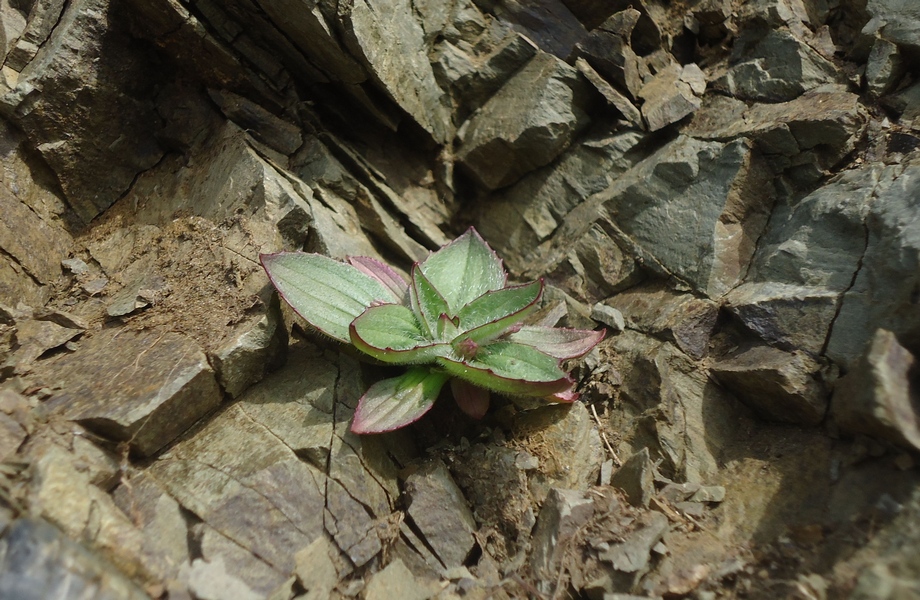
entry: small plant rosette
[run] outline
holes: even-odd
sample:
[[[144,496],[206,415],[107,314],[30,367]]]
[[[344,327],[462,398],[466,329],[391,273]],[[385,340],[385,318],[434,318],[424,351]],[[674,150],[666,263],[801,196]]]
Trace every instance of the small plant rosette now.
[[[552,402],[575,402],[575,382],[562,367],[564,361],[585,355],[604,338],[604,330],[597,331],[525,325],[521,322],[537,309],[544,290],[543,279],[522,285],[509,285],[502,261],[472,227],[467,232],[411,267],[409,282],[391,267],[371,257],[348,257],[344,263],[319,254],[292,252],[259,255],[263,266],[282,299],[315,329],[381,362],[409,367],[403,375],[377,382],[360,398],[350,430],[359,434],[391,431],[417,421],[432,407],[445,384],[450,383],[452,393],[460,409],[474,418],[482,418],[488,410],[491,391],[516,396],[543,397]]]

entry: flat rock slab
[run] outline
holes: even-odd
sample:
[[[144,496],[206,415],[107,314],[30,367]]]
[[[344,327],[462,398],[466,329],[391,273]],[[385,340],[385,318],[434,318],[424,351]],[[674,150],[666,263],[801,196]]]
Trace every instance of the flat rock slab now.
[[[409,500],[408,513],[438,557],[447,568],[461,566],[475,543],[473,532],[477,529],[475,521],[463,495],[444,463],[438,460],[426,464],[406,479],[406,489]]]
[[[50,405],[61,410],[66,418],[80,422],[98,434],[120,441],[130,441],[132,449],[142,455],[148,456],[158,451],[202,417],[220,404],[221,394],[212,369],[199,346],[180,333],[154,331],[140,332],[111,329],[101,331],[81,344],[76,352],[62,357],[49,365],[43,376],[62,390],[53,396]]]

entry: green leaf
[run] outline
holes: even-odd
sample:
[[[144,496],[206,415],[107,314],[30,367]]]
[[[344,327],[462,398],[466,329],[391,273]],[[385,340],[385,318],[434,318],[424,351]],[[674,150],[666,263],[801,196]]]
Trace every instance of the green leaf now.
[[[432,406],[448,378],[446,374],[429,370],[423,367],[413,367],[401,376],[380,381],[371,386],[365,394],[360,398],[351,427],[352,432],[360,434],[386,432],[405,426],[421,418]]]
[[[605,331],[584,330],[533,326],[523,326],[517,331],[506,336],[509,341],[532,346],[549,355],[562,360],[577,358],[586,354],[604,338]]]
[[[347,259],[348,263],[354,266],[359,270],[377,280],[385,286],[392,293],[394,302],[402,304],[407,303],[408,290],[409,286],[401,275],[388,265],[371,257],[361,256],[349,256]]]
[[[528,284],[488,292],[463,307],[459,313],[460,327],[467,332],[454,341],[454,346],[466,339],[471,339],[477,343],[491,340],[503,333],[507,328],[520,321],[535,309],[543,290],[543,282],[541,280]]]
[[[432,360],[436,356],[450,352],[450,345],[434,342],[424,329],[411,309],[402,305],[386,304],[368,308],[350,324],[350,341],[360,350],[384,362],[398,364],[418,363]]]
[[[573,382],[559,366],[558,360],[530,346],[504,341],[500,341],[479,348],[475,357],[462,360],[447,356],[440,356],[436,360],[449,374],[490,390],[523,396],[547,396],[570,388]]]
[[[420,265],[420,269],[446,301],[450,310],[447,315],[454,317],[461,308],[476,298],[489,291],[500,289],[505,285],[506,277],[501,260],[474,229],[470,228],[466,233],[432,254]]]
[[[389,289],[376,279],[363,273],[355,267],[321,255],[298,252],[284,252],[273,254],[261,254],[260,259],[270,279],[282,298],[302,317],[316,329],[342,342],[349,342],[349,324],[368,307],[375,303],[393,301],[393,296]]]
[[[441,339],[439,334],[443,332],[445,326],[439,323],[441,315],[449,311],[448,304],[421,271],[417,263],[412,269],[411,274],[410,301],[412,308],[421,318],[420,320],[431,338]]]

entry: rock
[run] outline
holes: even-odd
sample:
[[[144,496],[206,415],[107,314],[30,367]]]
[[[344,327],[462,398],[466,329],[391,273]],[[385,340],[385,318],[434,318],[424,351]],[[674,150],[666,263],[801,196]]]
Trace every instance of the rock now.
[[[834,393],[831,404],[831,413],[840,430],[847,433],[872,435],[911,449],[920,450],[920,422],[918,390],[911,380],[911,369],[915,367],[916,358],[900,344],[892,332],[882,329],[878,329],[864,355],[847,375],[836,382]]]
[[[539,244],[553,234],[570,212],[592,195],[603,190],[619,175],[627,170],[633,163],[629,154],[643,138],[639,132],[628,131],[592,136],[563,154],[553,165],[545,167],[525,176],[518,182],[492,196],[477,224],[477,228],[496,250],[513,272],[522,272],[532,267],[533,261],[527,257]],[[618,269],[590,276],[603,289],[608,289],[607,278],[613,279],[615,288],[634,278],[635,264],[629,257],[622,257]],[[583,256],[590,256],[592,252],[613,253],[608,236],[603,230],[593,232],[589,230],[577,251]],[[595,266],[588,260],[585,270],[592,270]],[[603,244],[595,245],[595,238],[603,239]],[[570,237],[566,251],[572,250]]]
[[[531,489],[536,501],[541,501],[551,488],[584,489],[596,482],[600,466],[603,461],[604,453],[597,427],[583,403],[546,406],[522,413],[512,426],[515,436],[525,442],[532,439],[535,445],[527,449],[541,460],[541,469],[531,475]]]
[[[510,23],[512,27],[534,41],[541,50],[564,60],[570,55],[574,46],[583,39],[587,32],[582,24],[572,12],[565,2],[558,0],[537,0],[526,3],[515,1],[497,3],[493,9],[497,17],[506,22]]]
[[[607,102],[619,111],[627,121],[636,127],[641,129],[645,129],[645,124],[642,119],[642,114],[631,101],[603,78],[587,61],[582,58],[578,58],[576,62],[576,67],[601,94]]]
[[[432,596],[434,591],[417,581],[411,572],[400,559],[395,559],[386,567],[371,577],[367,585],[364,597],[367,600],[387,600],[391,598],[398,598],[408,600],[426,600]]]
[[[756,346],[715,363],[711,367],[712,374],[742,401],[762,417],[769,420],[806,425],[817,425],[823,421],[827,409],[829,393],[822,380],[821,366],[807,355],[800,352],[788,352],[767,346]]]
[[[594,503],[592,499],[585,497],[584,493],[576,490],[551,488],[541,508],[531,542],[533,548],[530,559],[530,566],[537,579],[547,579],[553,577],[558,571],[561,551],[568,547],[577,530],[594,516]]]
[[[50,350],[61,347],[84,332],[86,326],[64,326],[49,320],[41,320],[26,318],[16,319],[16,335],[18,346],[12,358],[19,370],[28,370],[33,363]]]
[[[478,529],[461,491],[457,486],[446,467],[441,461],[427,462],[406,478],[405,488],[408,499],[408,514],[426,542],[432,549],[446,568],[456,567],[463,564],[476,542],[472,534]]]
[[[737,98],[769,102],[789,101],[808,91],[828,83],[835,83],[836,70],[832,64],[787,30],[772,30],[758,40],[754,34],[743,36],[734,47],[732,58],[733,65],[725,75],[716,82],[716,87],[721,87]]]
[[[634,258],[620,247],[619,243],[604,228],[601,224],[595,224],[579,239],[574,248],[567,256],[567,262],[580,280],[570,282],[571,287],[578,291],[583,298],[590,299],[606,298],[615,293],[635,285],[640,282],[643,276]]]
[[[216,103],[227,118],[233,121],[260,142],[286,155],[292,154],[302,145],[303,141],[300,127],[279,118],[252,101],[226,90],[208,90],[209,96]]]
[[[27,400],[23,396],[12,390],[6,389],[0,389],[0,463],[12,459],[13,455],[17,452],[34,425]]]
[[[623,331],[626,327],[623,315],[619,310],[602,303],[598,303],[591,308],[591,318],[609,327],[615,333]]]
[[[893,109],[900,116],[900,120],[907,124],[915,124],[920,123],[920,81],[884,99],[885,104]]]
[[[867,117],[857,95],[846,92],[822,92],[814,91],[790,101],[775,104],[757,103],[749,107],[740,101],[722,97],[709,97],[684,133],[700,138],[726,141],[742,136],[752,138],[776,171],[787,171],[795,175],[811,165],[814,170],[821,172],[834,167],[851,152],[865,131]]]
[[[871,168],[868,172],[878,176],[877,185],[859,192],[871,195],[862,239],[866,245],[852,285],[844,294],[838,317],[834,323],[827,348],[827,356],[845,366],[851,365],[865,349],[878,328],[885,328],[895,333],[907,348],[915,352],[920,351],[920,314],[917,310],[916,290],[920,288],[920,230],[914,226],[920,206],[920,163],[913,162],[905,166],[898,165],[886,168],[880,174]]]
[[[456,157],[473,177],[487,189],[495,189],[509,185],[528,172],[549,163],[566,149],[575,135],[588,124],[585,83],[578,78],[576,70],[549,54],[538,54],[510,79],[464,126],[460,134],[461,142]]]
[[[726,489],[722,486],[714,485],[716,486],[701,486],[689,499],[694,502],[716,503],[720,503],[725,499]]]
[[[90,221],[124,194],[138,173],[155,165],[163,155],[153,136],[159,120],[152,103],[151,67],[146,58],[122,31],[108,26],[109,7],[107,0],[84,0],[67,5],[59,19],[53,15],[53,3],[49,3],[43,16],[54,27],[49,39],[19,73],[15,86],[0,95],[0,110],[22,129],[44,160],[56,174],[69,203],[85,222]],[[56,264],[61,257],[51,257]]]
[[[286,574],[269,565],[260,557],[254,554],[250,549],[242,547],[236,542],[204,523],[196,523],[190,529],[191,544],[197,544],[201,551],[200,560],[210,563],[221,562],[226,570],[242,585],[263,597],[273,591],[286,580]],[[212,572],[218,571],[217,567],[212,566],[207,569]]]
[[[427,132],[439,145],[449,141],[454,134],[446,95],[438,86],[429,60],[422,27],[414,17],[412,6],[408,0],[357,0],[340,8],[339,18],[342,22],[345,43],[350,52],[364,63],[386,93]],[[390,40],[400,40],[400,52],[392,52]]]
[[[166,575],[163,565],[147,560],[142,554],[143,537],[141,532],[117,507],[109,495],[91,483],[89,475],[85,469],[79,470],[80,461],[59,446],[50,444],[34,463],[34,476],[30,484],[30,504],[36,514],[60,527],[71,538],[80,539],[89,547],[100,552],[126,575],[137,581],[153,582]]]
[[[867,62],[865,75],[866,87],[872,96],[879,97],[891,91],[897,84],[904,70],[903,60],[896,45],[883,39],[877,39],[874,43]]]
[[[694,72],[687,67],[682,68],[676,64],[671,64],[654,75],[638,92],[639,97],[645,101],[642,107],[642,113],[650,131],[656,131],[689,115],[699,108],[701,104],[696,92],[694,86],[699,87],[698,66]],[[683,79],[687,79],[693,82],[693,86]],[[705,90],[705,78],[701,83]],[[683,72],[687,72],[686,78]]]
[[[612,546],[600,555],[601,560],[609,562],[615,570],[625,573],[640,573],[647,569],[652,548],[661,541],[669,526],[667,517],[656,510],[641,514],[638,520],[636,530],[628,536],[624,542]]]
[[[282,321],[278,296],[273,296],[271,304],[265,313],[251,318],[252,324],[248,327],[244,325],[236,329],[239,334],[208,355],[216,371],[218,380],[225,392],[235,398],[252,385],[262,380],[268,372],[279,366],[286,359],[287,343],[287,333]]]
[[[243,549],[259,558],[281,574],[294,572],[294,549],[305,548],[324,531],[323,513],[327,505],[326,477],[322,472],[301,460],[269,430],[247,414],[240,404],[235,404],[208,423],[192,438],[181,442],[148,468],[149,475],[161,484],[171,496],[210,527]]]
[[[603,24],[588,35],[577,47],[577,52],[605,79],[617,85],[633,98],[638,98],[638,94],[643,84],[643,79],[650,74],[646,65],[639,57],[630,45],[631,32],[641,16],[638,10],[629,8],[612,16]]]
[[[0,596],[22,600],[43,600],[50,596],[79,600],[145,600],[150,597],[137,585],[117,569],[63,534],[55,527],[42,520],[22,518],[15,521],[5,531],[0,541],[0,570],[4,575],[0,580]]]
[[[816,357],[821,353],[825,345],[830,327],[837,313],[839,293],[825,288],[768,282],[758,283],[742,284],[726,296],[726,308],[739,319],[742,324],[770,344],[787,351],[802,350]]]
[[[641,250],[648,252],[666,271],[686,281],[697,290],[712,298],[717,298],[739,283],[745,273],[757,239],[765,227],[771,202],[768,170],[747,142],[738,141],[725,145],[695,140],[682,136],[639,163],[593,200],[601,205],[599,211]],[[554,239],[570,238],[571,232],[562,226]],[[680,230],[680,236],[667,233]]]
[[[866,9],[872,18],[863,31],[870,34],[874,33],[883,39],[913,51],[920,50],[920,9],[911,3],[897,0],[868,0]]]
[[[486,54],[472,56],[458,47],[446,41],[436,49],[434,66],[436,76],[452,87],[463,106],[472,109],[480,107],[518,70],[538,53],[538,47],[524,35],[513,32],[508,35]]]
[[[692,295],[674,292],[659,284],[651,284],[632,288],[620,293],[605,301],[605,305],[623,312],[631,327],[643,332],[673,341],[683,351],[696,360],[706,356],[710,339],[716,323],[719,307],[710,300],[697,298]]]
[[[325,536],[320,536],[308,546],[295,554],[296,574],[299,581],[308,594],[309,600],[319,600],[323,598],[328,598],[333,589],[339,582],[338,572],[332,558],[337,549]]]
[[[225,598],[237,598],[241,600],[261,600],[264,596],[250,589],[244,582],[227,571],[222,559],[218,557],[214,562],[206,562],[200,558],[194,560],[188,574],[189,591],[202,600],[221,600]]]
[[[625,493],[630,504],[637,507],[647,507],[655,491],[654,484],[654,469],[647,447],[630,456],[612,476],[611,485],[621,490]]]
[[[221,399],[214,373],[201,349],[185,336],[177,333],[152,331],[141,333],[109,328],[99,332],[83,342],[75,353],[59,357],[42,369],[42,376],[59,383],[61,390],[50,399],[49,407],[62,411],[66,418],[80,422],[99,434],[115,440],[128,442],[135,451],[145,456],[155,453],[203,416],[218,406]]]

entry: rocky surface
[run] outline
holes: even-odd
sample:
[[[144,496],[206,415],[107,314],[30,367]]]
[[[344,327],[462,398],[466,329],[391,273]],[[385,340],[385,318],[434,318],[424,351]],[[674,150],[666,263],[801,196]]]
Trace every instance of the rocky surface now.
[[[920,70],[920,13],[905,1],[720,0],[613,2],[586,0],[351,0],[298,3],[287,0],[0,1],[0,596],[22,598],[290,599],[295,598],[908,598],[918,595],[920,422]],[[483,421],[472,421],[445,398],[406,431],[359,437],[348,430],[359,396],[388,372],[317,336],[276,297],[257,259],[260,253],[291,249],[383,259],[402,272],[472,223],[497,250],[516,281],[543,277],[547,288],[535,319],[546,325],[606,329],[605,341],[574,367],[581,399],[570,407],[496,397]]]

